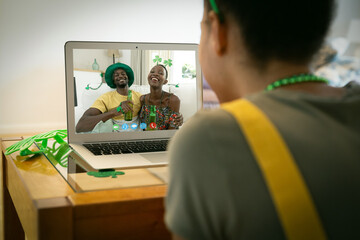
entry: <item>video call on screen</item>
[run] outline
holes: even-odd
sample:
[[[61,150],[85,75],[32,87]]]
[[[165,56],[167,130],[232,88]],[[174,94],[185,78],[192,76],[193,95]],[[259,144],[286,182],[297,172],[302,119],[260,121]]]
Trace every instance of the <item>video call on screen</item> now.
[[[116,90],[107,85],[104,77],[106,69],[114,63],[122,63],[127,65],[134,71],[134,82],[129,89],[144,95],[150,93],[150,86],[148,82],[148,77],[149,73],[153,67],[159,64],[165,66],[168,72],[167,84],[163,85],[163,91],[173,94],[180,99],[180,108],[179,112],[183,118],[184,123],[198,110],[197,101],[197,84],[196,79],[197,75],[196,62],[196,52],[192,50],[141,50],[119,49],[73,49],[73,70],[75,93],[75,109],[74,113],[76,125],[85,112],[93,105],[96,99],[107,92]],[[159,130],[156,127],[152,129],[149,122],[140,122],[139,120],[129,121],[121,120],[119,121],[111,121],[99,124],[95,130],[99,132],[103,130],[107,132]],[[136,119],[139,113],[134,113],[132,118]],[[88,131],[87,133],[91,133],[95,131]]]

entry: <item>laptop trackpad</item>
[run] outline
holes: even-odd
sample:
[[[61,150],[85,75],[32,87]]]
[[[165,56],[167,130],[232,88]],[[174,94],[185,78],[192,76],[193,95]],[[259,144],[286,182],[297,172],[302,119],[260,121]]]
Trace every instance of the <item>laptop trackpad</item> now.
[[[152,163],[167,163],[168,161],[168,154],[165,152],[161,152],[157,153],[148,153],[140,154],[140,155],[148,160]]]

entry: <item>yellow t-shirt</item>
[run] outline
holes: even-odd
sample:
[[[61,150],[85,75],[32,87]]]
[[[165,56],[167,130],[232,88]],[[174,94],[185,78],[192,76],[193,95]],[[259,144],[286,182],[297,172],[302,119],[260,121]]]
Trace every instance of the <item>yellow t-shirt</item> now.
[[[127,96],[120,95],[116,90],[115,91],[111,91],[104,94],[99,97],[94,103],[91,107],[91,108],[95,108],[101,111],[102,113],[107,112],[113,108],[117,108],[120,104],[122,102],[127,100]],[[132,100],[134,104],[133,109],[133,117],[137,116],[141,107],[140,98],[141,94],[138,92],[131,90],[132,92]],[[124,115],[120,115],[120,116],[115,117],[114,120],[124,120]]]

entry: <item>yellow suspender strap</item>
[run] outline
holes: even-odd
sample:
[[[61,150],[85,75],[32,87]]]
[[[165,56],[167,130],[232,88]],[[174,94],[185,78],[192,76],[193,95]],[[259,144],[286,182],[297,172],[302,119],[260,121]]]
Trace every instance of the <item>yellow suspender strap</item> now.
[[[242,99],[227,103],[222,105],[222,108],[232,114],[237,120],[244,134],[261,170],[272,198],[287,239],[318,239],[316,240],[326,239],[326,235],[310,194],[303,178],[286,144],[272,123],[262,111],[249,101]]]

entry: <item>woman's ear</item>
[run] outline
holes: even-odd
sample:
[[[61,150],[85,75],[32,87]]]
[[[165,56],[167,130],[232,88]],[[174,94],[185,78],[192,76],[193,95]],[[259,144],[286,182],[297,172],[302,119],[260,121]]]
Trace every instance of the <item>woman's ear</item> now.
[[[164,85],[168,83],[168,80],[166,79],[163,84],[164,84]]]
[[[217,55],[221,56],[222,55],[226,52],[227,48],[228,41],[227,36],[227,26],[225,23],[221,23],[219,17],[214,11],[210,11],[208,15],[208,17],[210,24],[210,39],[214,49]]]

